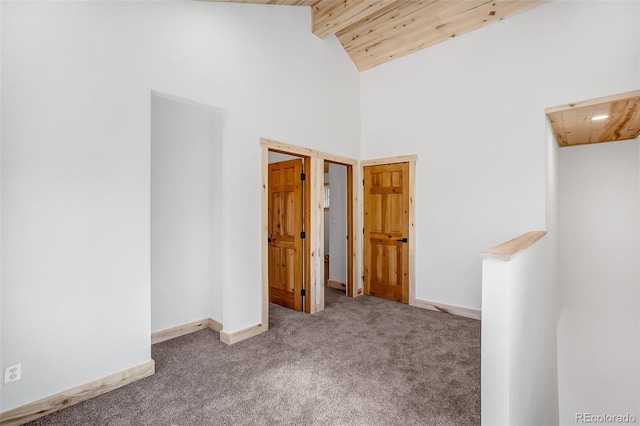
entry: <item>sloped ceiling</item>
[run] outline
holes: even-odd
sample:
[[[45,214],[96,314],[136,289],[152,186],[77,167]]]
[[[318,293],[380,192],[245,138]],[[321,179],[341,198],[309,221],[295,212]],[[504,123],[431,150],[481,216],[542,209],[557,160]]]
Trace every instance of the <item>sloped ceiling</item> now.
[[[479,28],[540,4],[546,0],[343,0],[211,0],[227,2],[303,6],[311,6],[313,15],[313,33],[322,38],[335,34],[359,70],[363,71],[459,35]]]

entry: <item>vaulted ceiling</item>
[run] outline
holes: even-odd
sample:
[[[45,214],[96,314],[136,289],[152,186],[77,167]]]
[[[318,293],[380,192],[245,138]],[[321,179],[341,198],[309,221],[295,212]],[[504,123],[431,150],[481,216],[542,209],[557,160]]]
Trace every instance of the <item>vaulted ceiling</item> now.
[[[335,34],[360,71],[368,69],[459,35],[479,28],[540,4],[546,0],[351,0],[211,0],[225,2],[304,6],[311,6],[313,16],[313,33],[322,38]]]

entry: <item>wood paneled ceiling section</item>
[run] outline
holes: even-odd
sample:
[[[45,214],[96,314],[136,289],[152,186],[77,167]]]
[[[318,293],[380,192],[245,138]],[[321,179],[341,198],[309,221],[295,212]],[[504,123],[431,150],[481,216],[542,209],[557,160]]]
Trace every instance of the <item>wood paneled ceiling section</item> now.
[[[557,140],[559,147],[636,139],[640,134],[640,90],[634,91],[555,107],[547,108],[546,112]],[[606,118],[593,120],[598,116],[607,116]]]
[[[360,71],[368,69],[478,28],[543,3],[546,0],[342,0],[212,0],[228,2],[304,6],[311,6],[313,15],[313,33],[322,38],[335,34]]]

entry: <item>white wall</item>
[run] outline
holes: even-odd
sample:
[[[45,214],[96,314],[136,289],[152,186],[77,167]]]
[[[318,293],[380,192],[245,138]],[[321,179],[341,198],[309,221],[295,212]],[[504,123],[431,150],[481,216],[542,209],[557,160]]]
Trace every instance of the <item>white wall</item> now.
[[[639,299],[639,203],[638,140],[573,147],[559,150],[560,269],[562,288],[562,309],[559,327],[559,366],[560,416],[561,424],[575,424],[575,413],[616,414],[631,413],[640,419],[640,370],[638,364],[640,357],[638,330],[640,306]]]
[[[557,425],[559,419],[557,344],[557,328],[560,304],[560,284],[558,256],[558,147],[548,122],[545,130],[546,150],[546,235],[526,251],[510,262],[483,260],[482,319],[482,423],[489,425]]]
[[[347,285],[347,275],[346,262],[347,258],[346,245],[347,228],[346,207],[346,165],[329,164],[330,201],[329,223],[325,223],[325,228],[329,225],[329,237],[330,269],[329,278],[334,281]]]
[[[637,89],[638,67],[638,2],[550,2],[486,27],[361,73],[362,159],[418,153],[416,194],[416,298],[476,309],[481,307],[480,262],[477,253],[530,230],[545,229],[545,107]]]
[[[260,268],[246,265],[260,265],[260,136],[354,158],[359,154],[359,83],[357,71],[336,39],[321,40],[310,32],[310,9],[184,1],[174,2],[3,2],[2,19],[2,198],[2,340],[2,363],[22,362],[23,381],[2,388],[2,410],[4,411],[139,364],[150,359],[150,91],[155,90],[227,110],[222,149],[222,314],[225,331],[230,333],[261,322]]]
[[[482,305],[482,422],[488,425],[556,425],[559,419],[557,343],[557,328],[560,304],[560,281],[558,261],[558,146],[548,121],[545,129],[546,151],[546,177],[545,181],[546,207],[546,235],[526,251],[510,262],[483,260]]]
[[[554,267],[555,259],[554,241],[546,236],[509,262],[486,258],[483,262],[482,350],[482,425],[558,425],[558,397],[556,351],[556,336],[557,316],[555,307],[559,292],[557,275]]]
[[[510,402],[511,408],[509,425],[554,425],[558,423],[557,343],[557,302],[559,294],[558,279],[554,265],[556,261],[553,245],[554,241],[545,236],[526,252],[512,261],[510,266],[509,345],[509,358]]]
[[[222,141],[224,113],[213,108],[160,94],[152,93],[151,99],[151,331],[155,332],[206,318],[222,320],[222,254],[218,238],[220,234],[222,187]]]
[[[69,3],[3,3],[2,21],[3,135],[2,158],[2,275],[2,358],[4,363],[22,362],[22,380],[2,388],[2,412],[57,392],[136,366],[150,360],[149,195],[149,90],[143,90],[127,55],[131,53],[126,27],[104,4],[84,5]],[[112,29],[122,26],[122,33]]]

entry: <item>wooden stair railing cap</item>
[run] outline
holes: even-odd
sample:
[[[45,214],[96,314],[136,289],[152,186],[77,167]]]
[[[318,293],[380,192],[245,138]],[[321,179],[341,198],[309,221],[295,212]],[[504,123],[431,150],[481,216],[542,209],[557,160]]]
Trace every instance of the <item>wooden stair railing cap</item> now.
[[[546,231],[530,231],[520,236],[494,247],[481,252],[480,255],[483,259],[495,259],[505,261],[511,261],[518,255],[523,252],[546,234]]]

